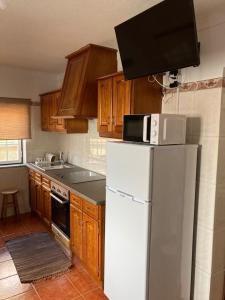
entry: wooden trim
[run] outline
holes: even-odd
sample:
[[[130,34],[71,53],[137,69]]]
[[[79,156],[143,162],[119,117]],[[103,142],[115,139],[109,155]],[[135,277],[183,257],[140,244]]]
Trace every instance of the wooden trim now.
[[[60,92],[61,92],[61,87],[60,89],[56,89],[51,91],[40,94],[39,95],[40,97],[43,96],[55,93]]]
[[[119,75],[122,75],[123,73],[123,71],[119,71],[114,73],[113,73],[97,78],[97,80],[100,80],[105,79]]]
[[[12,98],[4,97],[0,97],[0,102],[3,103],[18,104],[20,103],[23,104],[31,105],[32,103],[30,99],[18,98]]]
[[[96,47],[109,50],[110,52],[110,50],[114,52],[117,52],[118,50],[113,48],[99,45],[95,44],[89,44],[85,46],[74,52],[70,54],[65,57],[66,59],[70,59],[75,56],[83,52],[88,50],[88,49],[92,47]]]

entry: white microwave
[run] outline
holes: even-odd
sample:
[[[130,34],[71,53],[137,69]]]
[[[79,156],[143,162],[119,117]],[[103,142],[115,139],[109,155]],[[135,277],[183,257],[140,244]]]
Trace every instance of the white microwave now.
[[[136,114],[132,115],[124,115],[123,138],[124,141],[142,142],[157,145],[181,144],[185,144],[186,140],[186,117],[182,115],[170,114],[159,114],[141,115]]]

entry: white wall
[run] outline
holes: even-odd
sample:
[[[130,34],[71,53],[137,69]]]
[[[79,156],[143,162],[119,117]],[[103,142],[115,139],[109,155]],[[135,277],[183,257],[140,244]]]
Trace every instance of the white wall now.
[[[0,97],[28,98],[35,102],[39,102],[39,94],[55,89],[58,87],[57,75],[53,73],[40,72],[23,69],[0,65]]]
[[[56,74],[47,73],[15,68],[0,65],[0,97],[28,98],[35,102],[39,102],[39,94],[54,89],[58,88],[58,80]],[[38,156],[42,155],[47,151],[54,151],[57,147],[57,134],[53,134],[42,132],[40,126],[40,106],[32,106],[31,109],[32,139],[27,141],[27,148],[28,160],[33,160]],[[0,168],[0,190],[8,188],[17,188],[21,191],[19,195],[21,211],[25,212],[29,210],[28,195],[28,182],[27,173],[25,168]]]

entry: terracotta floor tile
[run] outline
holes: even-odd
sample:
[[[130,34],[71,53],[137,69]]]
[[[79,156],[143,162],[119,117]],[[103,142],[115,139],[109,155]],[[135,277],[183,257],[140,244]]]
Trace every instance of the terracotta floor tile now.
[[[67,276],[63,276],[55,279],[47,280],[34,284],[36,290],[38,294],[42,300],[70,300],[80,296],[79,292],[71,283],[66,277]]]
[[[73,256],[72,260],[73,264],[73,268],[74,267],[77,269],[84,271],[86,271],[86,270],[80,261],[76,256]]]
[[[12,258],[6,247],[2,247],[1,249],[0,247],[0,263],[3,262],[7,261],[12,259]]]
[[[31,289],[32,288],[30,284],[21,284],[21,283],[17,274],[13,276],[9,277],[0,280],[0,300],[8,298],[25,292]]]
[[[40,300],[40,299],[35,291],[33,289],[25,293],[23,293],[13,297],[11,297],[7,300]]]
[[[19,235],[27,231],[26,230],[26,229],[21,222],[22,221],[15,221],[11,222],[8,220],[3,223],[0,224],[1,230],[1,234],[3,237],[9,235]]]
[[[1,262],[0,265],[0,279],[1,279],[14,275],[18,274],[17,273],[16,269],[12,260],[7,260],[9,261]]]
[[[84,294],[98,287],[95,281],[89,276],[87,272],[83,271],[80,271],[74,268],[74,269],[70,270],[72,271],[66,274],[66,276],[70,279],[74,286],[78,289],[81,294]]]
[[[108,298],[106,297],[101,289],[98,289],[93,291],[89,293],[88,292],[85,296],[84,294],[84,299],[87,300],[108,300]]]

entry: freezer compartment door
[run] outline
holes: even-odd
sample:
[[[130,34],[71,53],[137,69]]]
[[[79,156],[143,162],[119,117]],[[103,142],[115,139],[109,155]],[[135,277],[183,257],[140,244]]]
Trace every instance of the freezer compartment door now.
[[[150,197],[151,185],[151,165],[153,148],[150,146],[146,146],[142,144],[137,144],[118,142],[108,142],[107,145],[107,178],[106,176],[107,185],[131,195],[138,200],[142,201],[151,201]]]
[[[106,216],[105,239],[105,267],[104,290],[105,293],[110,300],[119,300],[123,299],[136,300],[145,300],[148,292],[146,287],[147,281],[148,257],[149,216],[150,204],[148,203],[140,203],[132,200],[132,197],[126,195],[112,190],[107,189],[106,194]]]

